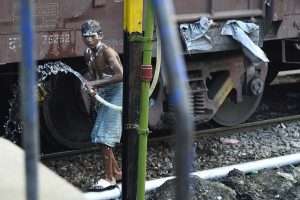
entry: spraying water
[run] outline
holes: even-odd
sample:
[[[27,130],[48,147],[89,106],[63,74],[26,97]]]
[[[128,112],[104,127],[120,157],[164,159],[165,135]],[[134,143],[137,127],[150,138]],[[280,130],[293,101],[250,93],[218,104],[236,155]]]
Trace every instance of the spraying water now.
[[[46,63],[45,65],[39,66],[38,67],[37,72],[42,76],[38,79],[42,81],[46,79],[48,75],[56,74],[59,72],[63,72],[67,73],[69,72],[76,76],[81,82],[82,85],[85,91],[95,97],[95,99],[106,106],[110,107],[110,108],[115,110],[122,111],[122,107],[114,105],[106,101],[99,96],[96,91],[92,89],[87,87],[85,83],[86,81],[84,77],[79,73],[78,72],[73,70],[72,68],[65,64],[61,62],[56,62],[52,63]]]
[[[61,62],[49,62],[42,65],[38,65],[36,69],[36,70],[38,74],[38,81],[39,83],[45,81],[49,76],[59,74],[57,73],[62,72],[66,74],[69,73],[71,73],[77,77],[81,82],[83,85],[86,81],[86,79],[78,72],[72,69],[72,68],[65,64]]]
[[[105,101],[99,97],[96,91],[92,90],[85,85],[86,79],[78,72],[74,70],[69,66],[61,62],[49,62],[42,65],[37,65],[36,69],[38,80],[38,85],[46,85],[44,84],[48,79],[48,78],[59,73],[70,74],[74,75],[81,83],[85,92],[90,93],[96,94],[95,98],[97,101],[91,98],[90,105],[90,109],[89,118],[91,122],[94,122],[97,115],[97,111],[100,105],[99,102],[103,103],[103,104],[112,108],[113,109],[122,110],[122,108],[111,104]],[[20,119],[20,110],[21,106],[19,100],[19,94],[20,90],[18,84],[15,84],[12,88],[12,93],[13,93],[12,97],[9,101],[9,110],[7,120],[4,125],[5,133],[4,137],[10,140],[15,143],[19,143],[19,139],[23,129],[22,126],[22,122]]]
[[[9,103],[8,116],[6,116],[7,121],[5,122],[3,128],[4,126],[5,134],[2,136],[5,138],[11,141],[16,144],[20,144],[20,136],[23,130],[23,124],[20,118],[20,113],[19,94],[19,90],[20,92],[19,85],[17,84],[15,84],[11,86],[12,90],[12,98],[7,102]]]
[[[6,117],[6,121],[3,126],[5,133],[1,136],[3,137],[13,142],[13,143],[20,144],[21,136],[23,129],[23,123],[20,118],[21,114],[20,113],[21,109],[20,96],[20,88],[19,84],[13,84],[10,89],[12,91],[12,95],[11,99],[7,102],[9,103],[8,114]],[[82,85],[86,80],[77,72],[72,69],[67,65],[61,62],[50,62],[43,65],[38,65],[36,68],[38,79],[38,85],[43,85],[47,78],[53,75],[57,75],[59,73],[71,73],[77,77],[81,81]],[[95,112],[92,108],[92,114],[89,120],[93,121],[95,117]]]

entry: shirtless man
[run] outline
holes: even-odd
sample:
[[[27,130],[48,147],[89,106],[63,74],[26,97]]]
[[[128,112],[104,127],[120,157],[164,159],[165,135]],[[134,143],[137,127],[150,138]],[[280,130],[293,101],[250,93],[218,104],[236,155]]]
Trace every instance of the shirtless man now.
[[[87,47],[86,51],[84,53],[84,57],[88,66],[92,81],[88,81],[85,83],[88,88],[100,89],[98,93],[102,98],[111,103],[122,107],[123,85],[123,67],[117,53],[111,48],[107,46],[102,42],[103,36],[100,24],[94,20],[87,20],[82,26],[81,33],[82,31],[83,40]],[[116,143],[120,141],[122,129],[122,114],[120,111],[114,110],[103,105],[101,105],[97,115],[96,121],[91,134],[92,142],[99,144],[102,155],[104,159],[106,181],[112,185],[122,178],[122,173],[114,156],[112,149]]]

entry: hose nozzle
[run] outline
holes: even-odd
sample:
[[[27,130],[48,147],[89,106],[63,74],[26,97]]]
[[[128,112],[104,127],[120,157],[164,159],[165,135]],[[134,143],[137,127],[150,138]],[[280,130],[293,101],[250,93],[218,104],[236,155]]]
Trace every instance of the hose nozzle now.
[[[98,95],[97,91],[92,88],[88,87],[84,82],[82,85],[83,86],[83,90],[88,93],[91,97],[96,99],[98,101],[106,106],[115,110],[122,111],[122,107],[120,106],[115,105],[110,103],[106,101]]]
[[[81,85],[83,86],[83,90],[87,93],[93,98],[95,97],[97,93],[94,89],[89,87],[84,83]]]

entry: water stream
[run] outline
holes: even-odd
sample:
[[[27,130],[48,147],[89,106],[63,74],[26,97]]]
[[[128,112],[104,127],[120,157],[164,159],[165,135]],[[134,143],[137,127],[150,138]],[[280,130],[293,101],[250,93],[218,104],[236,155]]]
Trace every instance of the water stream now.
[[[14,84],[11,86],[12,96],[10,100],[9,98],[8,104],[9,102],[8,116],[4,117],[8,120],[4,123],[4,130],[5,132],[3,136],[1,136],[11,141],[16,144],[20,144],[20,136],[23,130],[23,124],[20,118],[20,112],[19,95],[20,89],[19,84]]]
[[[21,105],[19,97],[20,97],[20,89],[19,84],[15,84],[11,86],[12,97],[9,101],[8,115],[6,117],[7,121],[3,125],[5,133],[1,136],[8,139],[15,143],[20,144],[20,136],[23,130],[23,124],[21,120],[21,115],[20,113],[21,109]],[[38,84],[43,85],[50,77],[59,74],[57,73],[71,74],[78,78],[82,84],[87,80],[78,72],[74,70],[69,66],[61,62],[49,62],[42,65],[38,65],[36,68]],[[98,108],[100,104],[95,101],[91,101],[90,110],[90,122],[94,122],[96,117]],[[88,92],[87,88],[85,91]]]
[[[76,76],[81,82],[83,84],[86,80],[80,73],[74,70],[69,66],[61,62],[49,62],[42,65],[38,65],[36,69],[38,77],[38,81],[39,83],[45,81],[49,76],[58,74],[59,72],[66,73],[64,74],[70,73]]]

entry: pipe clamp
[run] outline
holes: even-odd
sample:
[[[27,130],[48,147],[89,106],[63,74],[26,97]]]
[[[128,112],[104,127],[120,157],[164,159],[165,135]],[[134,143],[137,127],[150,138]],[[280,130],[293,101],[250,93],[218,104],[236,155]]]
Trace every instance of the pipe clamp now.
[[[124,127],[124,129],[132,129],[136,130],[139,135],[149,135],[149,129],[141,129],[139,125],[137,124],[125,124]]]
[[[152,65],[142,65],[141,72],[141,81],[144,82],[150,82],[152,79]]]

